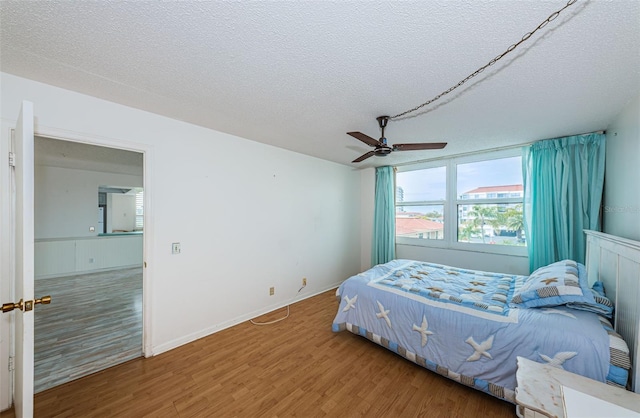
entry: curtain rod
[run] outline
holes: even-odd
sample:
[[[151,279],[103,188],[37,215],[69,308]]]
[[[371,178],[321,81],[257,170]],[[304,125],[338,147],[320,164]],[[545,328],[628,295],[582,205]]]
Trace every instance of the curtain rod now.
[[[531,145],[537,142],[554,139],[563,138],[561,137],[552,137],[528,142],[520,144],[493,148],[452,155],[433,158],[431,159],[426,159],[410,162],[395,164],[394,167],[398,167],[429,162],[447,159],[462,157],[483,153],[500,151],[509,150],[522,147]],[[599,130],[595,131],[582,133],[567,136],[572,136],[594,134],[606,134],[606,130]]]

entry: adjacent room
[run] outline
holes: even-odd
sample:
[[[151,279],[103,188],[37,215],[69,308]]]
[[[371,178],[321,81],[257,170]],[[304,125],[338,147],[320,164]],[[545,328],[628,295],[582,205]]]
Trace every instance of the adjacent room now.
[[[144,213],[143,200],[143,154],[128,151],[48,138],[35,137],[35,182],[34,186],[35,218],[34,280],[36,293],[51,296],[57,303],[35,312],[34,371],[34,388],[36,393],[132,359],[142,356],[142,278]]]
[[[638,410],[640,386],[640,192],[640,2],[634,0],[504,1],[495,0],[246,2],[0,1],[0,153],[9,164],[0,165],[0,371],[1,417],[92,416],[496,416],[580,416],[574,405],[586,405],[605,414]],[[550,407],[548,400],[560,397],[562,406]]]

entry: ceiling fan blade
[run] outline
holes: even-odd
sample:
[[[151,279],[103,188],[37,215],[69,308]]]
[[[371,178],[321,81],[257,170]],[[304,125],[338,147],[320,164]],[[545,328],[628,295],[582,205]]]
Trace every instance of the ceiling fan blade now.
[[[352,163],[355,163],[360,162],[374,155],[375,153],[374,151],[370,151],[365,154],[352,161]]]
[[[393,144],[393,151],[402,151],[421,150],[425,150],[442,149],[447,145],[446,141],[441,143],[419,143],[397,144]]]
[[[371,137],[360,132],[347,132],[347,134],[363,142],[372,147],[381,146],[382,144],[381,142]]]

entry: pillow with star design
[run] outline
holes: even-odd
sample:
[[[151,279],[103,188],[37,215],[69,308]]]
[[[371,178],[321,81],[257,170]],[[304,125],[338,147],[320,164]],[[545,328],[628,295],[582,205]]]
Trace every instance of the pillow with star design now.
[[[596,305],[592,291],[588,286],[586,270],[585,266],[573,260],[568,259],[553,263],[535,270],[524,282],[520,288],[516,289],[510,303],[510,307],[527,308],[549,307],[572,304],[580,304],[579,306]]]

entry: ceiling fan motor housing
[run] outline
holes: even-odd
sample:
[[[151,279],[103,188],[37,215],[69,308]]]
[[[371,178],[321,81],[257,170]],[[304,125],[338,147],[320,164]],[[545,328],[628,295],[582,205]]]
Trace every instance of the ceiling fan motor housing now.
[[[393,149],[387,146],[383,146],[385,147],[377,147],[374,151],[375,155],[378,156],[385,156],[390,154],[393,150]]]
[[[374,150],[368,152],[354,160],[354,163],[363,161],[372,156],[386,156],[394,151],[409,151],[416,150],[439,149],[444,148],[447,143],[419,143],[397,144],[390,146],[387,144],[387,140],[385,136],[385,128],[390,118],[389,116],[380,116],[375,119],[377,119],[381,132],[381,136],[379,140],[377,140],[367,135],[357,131],[347,132],[347,134],[374,148]]]

